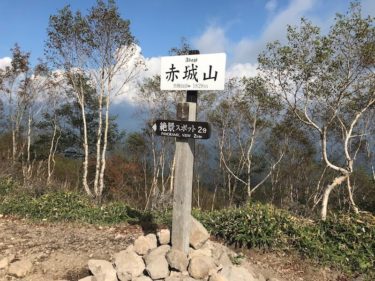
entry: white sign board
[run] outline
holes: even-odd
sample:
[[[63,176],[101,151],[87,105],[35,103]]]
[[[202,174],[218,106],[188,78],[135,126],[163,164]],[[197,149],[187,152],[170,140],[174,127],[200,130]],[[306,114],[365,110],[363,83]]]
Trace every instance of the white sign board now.
[[[161,57],[161,90],[224,90],[226,55],[225,53],[219,53],[215,54],[193,55]]]

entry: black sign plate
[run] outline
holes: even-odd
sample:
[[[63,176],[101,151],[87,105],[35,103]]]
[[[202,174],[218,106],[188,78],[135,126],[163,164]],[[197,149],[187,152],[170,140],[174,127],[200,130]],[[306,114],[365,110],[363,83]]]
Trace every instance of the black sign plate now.
[[[209,139],[211,132],[209,123],[205,122],[182,121],[174,120],[156,120],[152,127],[156,135],[161,136],[182,138],[205,139]]]

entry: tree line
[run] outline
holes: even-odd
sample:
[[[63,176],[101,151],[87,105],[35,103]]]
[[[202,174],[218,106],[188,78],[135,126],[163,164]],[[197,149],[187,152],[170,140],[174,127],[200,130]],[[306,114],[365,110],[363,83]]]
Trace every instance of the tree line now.
[[[374,77],[375,47],[373,17],[363,17],[359,2],[351,3],[348,14],[337,15],[330,30],[325,34],[307,19],[302,19],[299,26],[288,26],[286,42],[270,42],[258,56],[258,75],[254,77],[236,77],[227,81],[224,92],[199,92],[199,120],[209,120],[213,133],[210,141],[197,141],[193,190],[193,205],[199,208],[214,209],[239,205],[253,201],[271,203],[305,216],[319,215],[326,220],[329,205],[332,210],[359,212],[375,210],[375,81]],[[131,32],[130,21],[121,17],[115,1],[98,1],[87,13],[73,12],[68,5],[50,17],[44,59],[35,66],[30,65],[30,53],[24,51],[16,44],[12,50],[12,65],[0,70],[0,147],[2,175],[17,178],[28,189],[36,189],[41,192],[62,188],[81,190],[99,205],[105,200],[124,200],[140,208],[150,209],[170,207],[173,189],[175,161],[174,155],[175,139],[156,137],[151,127],[155,119],[175,119],[177,103],[184,101],[184,93],[179,91],[160,91],[160,75],[139,81],[137,88],[138,118],[144,125],[140,131],[124,133],[120,130],[115,117],[110,114],[111,104],[115,96],[124,93],[126,86],[144,71],[144,63],[137,53],[137,42]],[[181,45],[170,50],[173,55],[187,54],[191,48],[188,42],[182,41]]]

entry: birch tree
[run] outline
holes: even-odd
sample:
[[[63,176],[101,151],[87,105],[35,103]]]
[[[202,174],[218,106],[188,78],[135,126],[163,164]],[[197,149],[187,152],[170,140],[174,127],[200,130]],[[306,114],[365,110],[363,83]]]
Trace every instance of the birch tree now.
[[[2,90],[5,94],[7,98],[7,110],[9,129],[12,140],[12,154],[11,158],[13,167],[15,165],[21,154],[23,144],[20,142],[21,138],[20,132],[22,123],[26,110],[27,99],[26,85],[28,82],[27,76],[30,69],[29,62],[30,53],[22,51],[18,44],[16,44],[12,50],[12,58],[11,65],[6,68],[2,76]]]
[[[87,75],[84,73],[87,68],[87,63],[90,53],[90,49],[89,42],[91,38],[88,32],[88,25],[86,20],[78,10],[74,15],[69,6],[66,6],[55,15],[50,16],[48,30],[48,39],[46,45],[46,49],[47,59],[53,63],[56,68],[62,72],[67,81],[71,86],[77,102],[80,106],[82,118],[83,138],[83,147],[84,155],[82,179],[82,186],[89,197],[94,198],[94,194],[90,188],[87,180],[88,172],[89,153],[85,101],[86,97],[85,86],[87,82]]]
[[[159,192],[159,186],[161,187],[160,194],[162,197],[167,193],[171,194],[173,189],[174,157],[173,158],[175,140],[171,138],[163,138],[157,137],[151,127],[157,119],[175,119],[177,103],[183,99],[183,92],[167,91],[160,91],[160,76],[155,76],[151,78],[145,79],[139,88],[139,93],[136,98],[137,102],[141,105],[139,114],[145,118],[145,122],[147,129],[147,134],[146,134],[150,150],[149,153],[151,172],[152,176],[149,193],[147,194],[146,207],[147,208],[153,196],[155,200]]]
[[[110,105],[114,96],[123,93],[124,86],[137,75],[141,61],[136,55],[138,51],[130,30],[130,22],[121,18],[115,2],[110,0],[106,5],[103,1],[98,0],[96,5],[89,12],[87,16],[82,15],[79,11],[74,14],[68,6],[59,11],[57,15],[51,16],[48,31],[47,52],[57,67],[64,69],[64,73],[71,84],[77,100],[81,108],[83,127],[83,145],[84,155],[82,183],[85,190],[90,197],[95,198],[100,204],[104,187],[104,175],[106,164],[107,144],[110,119]],[[89,83],[96,90],[98,105],[98,125],[96,137],[96,166],[93,187],[89,186],[87,178],[88,174],[89,145],[85,112],[85,83]]]
[[[211,119],[218,128],[218,140],[220,159],[221,164],[228,176],[228,184],[229,204],[232,204],[234,196],[239,184],[245,187],[247,198],[250,199],[252,195],[270,176],[275,167],[280,161],[283,155],[281,151],[277,159],[268,159],[269,163],[266,172],[261,179],[256,182],[253,178],[255,168],[257,164],[254,160],[256,154],[260,152],[267,130],[272,127],[273,118],[272,117],[279,109],[278,100],[268,93],[263,80],[259,77],[254,78],[234,79],[229,82],[227,88],[227,96],[220,101],[217,107],[211,115]],[[234,179],[233,187],[231,185]]]
[[[330,193],[337,187],[341,185],[346,186],[349,201],[354,212],[358,212],[352,192],[351,179],[358,150],[358,144],[357,139],[364,136],[358,125],[366,112],[373,109],[375,101],[374,48],[375,30],[373,24],[374,17],[362,17],[359,3],[353,3],[347,15],[337,15],[334,24],[326,35],[321,34],[320,29],[303,18],[300,27],[288,27],[286,44],[275,42],[268,44],[267,49],[259,58],[260,68],[263,73],[269,80],[270,88],[281,97],[297,119],[320,136],[321,157],[327,167],[336,173],[336,177],[325,188],[321,202],[321,219],[326,220]],[[333,143],[332,139],[337,136],[338,131],[341,140],[335,147],[336,152],[340,151],[340,157],[333,158],[330,147]]]
[[[35,128],[35,121],[37,117],[41,111],[43,107],[42,96],[49,86],[49,73],[46,64],[39,62],[30,72],[26,74],[21,90],[25,98],[25,109],[27,112],[27,122],[26,129],[27,127],[26,137],[26,163],[22,165],[22,169],[24,178],[24,183],[26,184],[30,181],[33,176],[33,165],[31,159],[31,147],[33,140],[33,132]]]
[[[97,1],[97,5],[91,9],[87,18],[92,41],[91,43],[92,51],[89,62],[92,69],[92,79],[95,83],[98,95],[98,124],[96,150],[96,167],[94,183],[94,191],[100,202],[104,187],[104,173],[106,165],[106,155],[108,143],[108,136],[110,121],[110,105],[114,96],[122,94],[125,86],[137,76],[143,65],[143,62],[137,54],[138,50],[133,36],[130,31],[130,21],[122,19],[114,1],[109,0],[107,5],[102,1]],[[104,110],[104,119],[102,117]]]

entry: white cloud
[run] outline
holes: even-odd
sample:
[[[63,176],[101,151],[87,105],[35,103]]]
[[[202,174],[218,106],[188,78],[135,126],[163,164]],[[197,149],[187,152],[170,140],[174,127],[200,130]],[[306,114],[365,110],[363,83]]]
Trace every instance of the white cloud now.
[[[153,57],[149,58],[145,58],[145,62],[147,70],[146,71],[144,74],[145,77],[151,77],[157,75],[161,74],[160,73],[161,57]]]
[[[277,14],[269,21],[262,34],[257,40],[252,40],[245,38],[236,44],[234,48],[234,62],[252,62],[256,61],[257,57],[261,51],[265,48],[266,44],[275,40],[281,40],[285,39],[286,33],[286,26],[298,24],[302,16],[313,8],[316,0],[293,0],[289,3],[288,7]]]
[[[234,45],[233,50],[234,56],[234,60],[236,63],[241,62],[250,62],[248,61],[254,62],[256,61],[258,53],[256,53],[260,47],[260,43],[256,41],[248,39],[249,38],[244,38]]]
[[[139,68],[137,75],[135,78],[124,86],[120,94],[116,96],[113,100],[114,104],[125,103],[132,104],[132,105],[136,103],[136,97],[138,93],[138,84],[144,80],[145,78],[149,78],[155,75],[160,74],[160,65],[161,57],[156,57],[146,58],[141,54],[141,49],[138,45],[136,52],[133,56],[137,59],[130,60],[134,63],[134,61],[144,61],[144,67]],[[118,75],[116,78],[116,82],[119,86],[123,79],[123,75]],[[126,65],[126,67],[131,68],[135,66],[130,65]]]
[[[263,32],[258,38],[254,39],[247,38],[245,37],[236,42],[231,42],[227,37],[225,28],[209,25],[202,35],[193,40],[193,44],[203,53],[226,52],[231,55],[232,63],[255,63],[259,54],[265,47],[266,43],[276,40],[284,40],[286,33],[286,28],[287,24],[298,24],[302,16],[311,11],[319,0],[291,0],[286,8],[283,9],[276,13],[277,4],[277,0],[269,0],[265,5],[265,9],[272,14],[272,18],[267,22]]]
[[[214,26],[210,25],[202,35],[198,38],[193,39],[193,44],[203,53],[216,53],[223,52],[228,48],[228,44],[229,44],[227,37],[226,39],[225,31],[224,29],[218,26]]]
[[[246,63],[238,63],[231,65],[226,71],[226,78],[228,79],[236,77],[242,78],[243,77],[252,77],[256,76],[258,72],[257,70],[257,66],[256,64]]]
[[[307,12],[314,7],[316,0],[292,0],[287,8],[276,15],[268,25],[265,30],[262,36],[262,40],[268,40],[266,41],[273,40],[283,38],[285,37],[286,29],[286,25],[291,24],[297,24],[302,16]]]
[[[5,69],[5,67],[10,66],[11,62],[11,58],[9,57],[3,57],[5,58],[0,58],[0,69]]]

